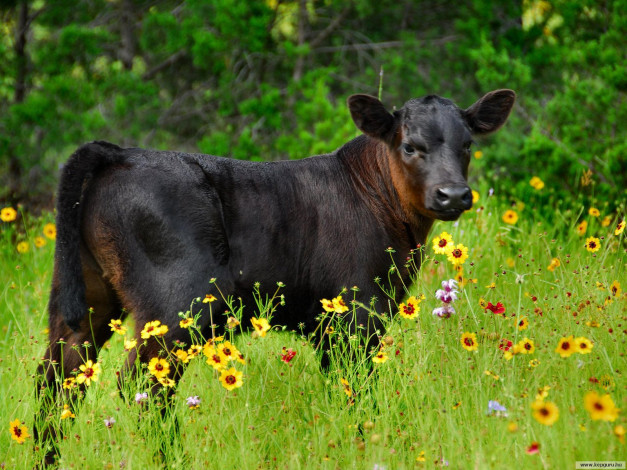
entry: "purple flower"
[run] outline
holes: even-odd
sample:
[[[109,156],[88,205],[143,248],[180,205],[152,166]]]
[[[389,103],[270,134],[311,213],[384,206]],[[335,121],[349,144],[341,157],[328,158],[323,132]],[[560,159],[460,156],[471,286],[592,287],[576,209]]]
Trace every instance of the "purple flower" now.
[[[146,392],[141,393],[137,392],[135,396],[135,400],[137,404],[141,404],[143,402],[148,400],[148,393]]]
[[[186,402],[187,406],[191,409],[195,409],[199,407],[201,402],[200,398],[197,396],[191,396],[187,398]]]
[[[505,417],[509,414],[507,414],[507,409],[497,401],[493,400],[490,400],[488,404],[488,413],[486,414],[490,415],[493,413],[497,416],[501,416]]]
[[[447,304],[451,303],[453,301],[457,300],[457,291],[452,291],[448,292],[444,290],[440,289],[439,288],[436,292],[435,297],[443,302]]]
[[[489,192],[489,196],[492,196],[494,193],[494,189],[492,188],[490,188],[488,194]]]
[[[448,280],[442,281],[442,288],[447,292],[451,292],[455,290],[457,286],[457,281],[454,279],[450,279]]]
[[[108,417],[110,418],[104,419],[104,423],[107,428],[111,428],[116,421],[113,417]]]
[[[443,305],[445,306],[435,308],[433,309],[432,314],[438,317],[443,318],[449,318],[451,315],[456,313],[454,307],[450,305]]]

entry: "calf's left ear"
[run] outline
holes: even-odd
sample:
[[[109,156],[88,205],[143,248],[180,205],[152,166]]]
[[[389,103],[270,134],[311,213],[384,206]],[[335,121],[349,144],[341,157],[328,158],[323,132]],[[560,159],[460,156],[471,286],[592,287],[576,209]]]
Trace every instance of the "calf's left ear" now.
[[[392,140],[396,126],[396,121],[394,116],[386,110],[381,101],[372,96],[364,94],[357,94],[349,97],[347,101],[352,118],[358,128],[365,134],[377,139],[390,143]]]
[[[489,92],[462,113],[473,134],[487,134],[498,130],[506,121],[510,113],[516,98],[516,94],[513,90],[505,89],[501,89]]]

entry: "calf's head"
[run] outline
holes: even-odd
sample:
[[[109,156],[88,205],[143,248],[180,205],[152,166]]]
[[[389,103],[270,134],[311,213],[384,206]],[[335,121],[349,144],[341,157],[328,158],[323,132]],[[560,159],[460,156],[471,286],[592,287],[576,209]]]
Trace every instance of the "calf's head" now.
[[[488,93],[467,109],[460,109],[452,101],[433,95],[408,101],[400,110],[389,113],[380,101],[372,96],[360,94],[349,97],[348,104],[354,122],[362,132],[387,144],[389,151],[391,172],[394,184],[404,204],[425,216],[445,220],[454,220],[472,206],[472,195],[467,183],[467,174],[471,151],[472,136],[488,134],[497,130],[506,122],[515,100],[515,94],[512,90],[502,89]]]

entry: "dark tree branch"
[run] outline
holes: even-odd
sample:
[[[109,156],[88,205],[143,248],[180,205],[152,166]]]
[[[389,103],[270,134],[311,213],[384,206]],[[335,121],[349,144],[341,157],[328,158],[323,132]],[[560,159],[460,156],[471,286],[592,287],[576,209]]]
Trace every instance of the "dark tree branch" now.
[[[145,80],[150,80],[155,77],[158,73],[174,64],[178,61],[187,56],[187,52],[184,50],[180,50],[167,58],[162,62],[156,65],[149,70],[144,73],[142,77]]]

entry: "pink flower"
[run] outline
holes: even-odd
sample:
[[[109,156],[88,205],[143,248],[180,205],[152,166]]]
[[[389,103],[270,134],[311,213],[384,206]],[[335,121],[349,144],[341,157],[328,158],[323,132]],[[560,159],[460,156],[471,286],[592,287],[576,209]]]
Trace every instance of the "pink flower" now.
[[[534,441],[535,442],[532,442],[526,450],[526,453],[530,455],[533,455],[539,453],[539,449],[540,445],[539,443]]]

